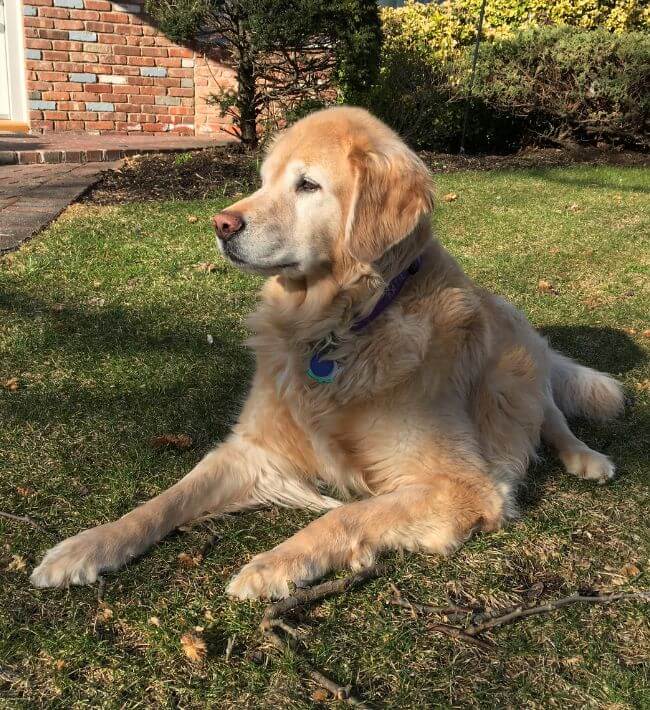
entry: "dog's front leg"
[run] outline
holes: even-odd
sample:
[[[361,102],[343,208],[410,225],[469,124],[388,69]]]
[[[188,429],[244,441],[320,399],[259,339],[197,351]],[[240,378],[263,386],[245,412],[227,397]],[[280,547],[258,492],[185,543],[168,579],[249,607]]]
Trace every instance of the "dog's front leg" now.
[[[38,587],[55,587],[93,583],[101,572],[117,570],[142,553],[178,526],[207,512],[216,512],[225,508],[232,508],[248,500],[261,472],[264,454],[235,436],[209,454],[183,479],[161,494],[115,521],[86,530],[63,541],[48,551],[43,560],[31,575],[31,582]]]
[[[227,593],[240,599],[261,597],[280,598],[289,595],[291,583],[301,587],[335,569],[346,568],[359,569],[372,564],[377,552],[386,549],[404,549],[446,554],[454,550],[477,529],[490,530],[498,528],[502,520],[503,500],[491,482],[485,476],[473,475],[469,477],[440,475],[421,485],[410,485],[396,491],[342,506],[325,514],[270,551],[258,555],[229,582]]]

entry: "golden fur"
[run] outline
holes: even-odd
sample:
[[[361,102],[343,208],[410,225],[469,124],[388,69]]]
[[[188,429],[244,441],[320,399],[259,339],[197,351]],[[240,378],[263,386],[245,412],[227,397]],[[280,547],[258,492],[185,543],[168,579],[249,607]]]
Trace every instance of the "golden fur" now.
[[[515,494],[542,435],[556,450],[570,473],[602,482],[614,475],[611,461],[573,437],[563,414],[579,413],[598,418],[613,416],[623,407],[619,383],[554,352],[512,305],[474,285],[432,235],[429,217],[433,204],[430,176],[422,162],[393,132],[363,110],[341,107],[312,114],[278,136],[262,167],[263,187],[222,214],[222,222],[237,216],[242,228],[234,235],[222,235],[221,249],[242,268],[269,275],[258,307],[249,320],[257,365],[250,393],[232,434],[176,485],[119,520],[78,534],[51,549],[31,576],[37,587],[93,582],[101,571],[117,569],[181,524],[203,514],[273,503],[330,511],[272,550],[256,556],[229,582],[227,593],[240,598],[283,597],[294,584],[306,584],[336,568],[367,566],[382,549],[395,548],[449,554],[476,530],[493,531],[515,514]],[[352,323],[372,310],[388,282],[421,254],[421,270],[409,279],[396,301],[364,331],[351,332]],[[319,384],[306,377],[307,363],[318,344],[331,335],[342,371],[332,384]],[[355,499],[344,504],[322,493],[323,483],[341,498]]]

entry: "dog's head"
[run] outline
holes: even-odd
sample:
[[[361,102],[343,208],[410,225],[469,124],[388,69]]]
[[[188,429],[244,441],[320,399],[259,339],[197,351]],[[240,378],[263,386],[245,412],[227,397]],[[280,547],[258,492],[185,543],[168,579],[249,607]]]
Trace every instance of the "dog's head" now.
[[[273,143],[261,169],[262,187],[254,193],[213,217],[220,250],[233,263],[243,269],[266,275],[281,274],[290,278],[310,275],[322,269],[330,269],[343,259],[371,264],[412,233],[432,209],[432,191],[429,173],[421,160],[386,126],[361,108],[338,107],[315,112],[279,135]]]

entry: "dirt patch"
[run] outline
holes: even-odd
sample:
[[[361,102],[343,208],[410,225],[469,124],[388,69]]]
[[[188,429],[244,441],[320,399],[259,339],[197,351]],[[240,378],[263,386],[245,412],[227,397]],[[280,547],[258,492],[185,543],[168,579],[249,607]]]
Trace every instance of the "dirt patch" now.
[[[556,148],[530,148],[511,155],[488,155],[466,156],[426,152],[419,152],[420,157],[428,164],[433,173],[449,173],[466,170],[494,170],[543,168],[560,167],[580,164],[630,166],[650,166],[650,155],[638,152],[626,151],[603,150],[594,148],[579,148],[574,149]]]
[[[254,189],[258,184],[258,170],[262,157],[261,153],[248,153],[236,147],[208,149],[187,153],[145,155],[127,159],[120,170],[105,173],[101,181],[84,197],[83,201],[102,205],[165,199],[193,200],[219,196],[234,197]],[[514,155],[498,156],[493,155],[467,156],[425,152],[419,153],[434,174],[471,170],[525,169],[555,167],[577,164],[604,164],[638,166],[649,166],[650,158],[647,154],[590,149],[570,150],[559,148],[527,149]]]
[[[106,172],[100,182],[84,196],[83,201],[103,205],[166,199],[193,200],[224,195],[229,196],[249,191],[257,182],[259,155],[247,153],[234,147],[208,149],[186,153],[142,155],[127,159],[119,170]]]

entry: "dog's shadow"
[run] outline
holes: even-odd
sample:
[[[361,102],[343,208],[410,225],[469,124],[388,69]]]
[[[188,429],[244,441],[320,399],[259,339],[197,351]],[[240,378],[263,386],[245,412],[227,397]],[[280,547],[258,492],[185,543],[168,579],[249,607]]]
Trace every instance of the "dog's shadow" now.
[[[206,450],[226,434],[238,411],[253,369],[252,359],[236,334],[240,321],[235,314],[215,314],[214,344],[209,348],[198,345],[198,336],[205,327],[203,323],[185,320],[181,323],[164,307],[142,313],[137,309],[94,309],[78,304],[69,304],[63,314],[54,314],[49,304],[34,296],[0,290],[0,310],[51,322],[39,356],[50,355],[56,360],[76,362],[81,355],[136,357],[167,365],[166,381],[155,381],[151,376],[135,388],[133,381],[116,389],[97,383],[76,382],[72,390],[55,387],[25,388],[4,413],[6,426],[48,427],[52,422],[67,422],[75,413],[91,411],[95,420],[110,429],[117,421],[122,429],[146,440],[144,429],[153,434],[163,431],[191,432],[197,449]],[[583,364],[620,377],[646,360],[646,353],[623,331],[607,327],[579,326],[547,326],[539,329],[554,348]],[[614,440],[618,458],[625,459],[620,471],[644,455],[642,441],[650,427],[650,411],[629,405],[625,414],[618,421],[601,424],[581,421],[571,421],[572,430],[590,445],[606,453]],[[529,485],[522,491],[520,502],[524,508],[535,507],[543,495],[546,479],[560,468],[552,451],[541,448],[542,463],[532,467]],[[96,451],[88,462],[77,452],[74,459],[75,468],[93,470],[101,457]],[[175,364],[188,362],[194,366],[175,369]],[[143,481],[150,479],[143,469]]]
[[[584,365],[620,378],[647,360],[646,352],[624,331],[610,327],[550,325],[537,328],[554,349]],[[630,393],[626,392],[626,410],[617,421],[597,423],[580,419],[569,421],[572,431],[589,445],[608,454],[608,448],[616,438],[635,441],[635,431],[650,431],[650,412],[637,408]],[[542,444],[540,451],[540,460],[532,465],[530,475],[519,496],[519,503],[523,509],[535,508],[543,497],[548,478],[562,468],[553,450]],[[632,445],[626,452],[626,457],[633,458],[638,452],[638,447]]]
[[[646,354],[627,333],[619,329],[608,327],[580,326],[540,326],[539,330],[547,339],[552,347],[563,354],[575,359],[581,364],[618,376],[622,375],[642,363],[646,358]]]

